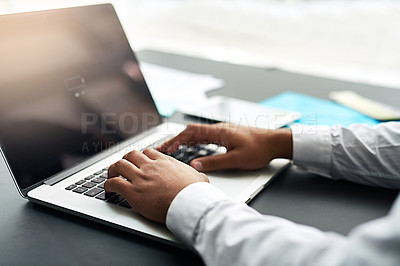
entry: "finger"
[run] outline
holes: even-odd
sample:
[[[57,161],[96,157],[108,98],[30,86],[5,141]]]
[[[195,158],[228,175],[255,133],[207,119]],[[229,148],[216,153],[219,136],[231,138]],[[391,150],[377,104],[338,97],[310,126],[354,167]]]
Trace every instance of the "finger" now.
[[[132,184],[122,178],[118,177],[112,177],[114,178],[109,178],[104,184],[104,186],[106,193],[110,193],[113,192],[117,193],[126,198],[129,194],[131,189]]]
[[[157,146],[156,149],[161,152],[166,152],[168,148],[172,143],[177,136],[174,136],[176,137],[172,138]],[[181,131],[180,135],[182,133]]]
[[[212,156],[208,156],[196,159],[191,162],[190,165],[198,171],[212,171],[222,169],[231,169],[240,168],[240,164],[239,166],[236,157],[237,159],[237,153],[234,151],[230,151],[230,152],[223,154],[216,155]]]
[[[124,159],[132,163],[138,167],[139,169],[143,164],[151,162],[150,161],[149,158],[140,152],[140,151],[134,150],[124,155],[123,159]]]
[[[156,148],[162,152],[172,151],[171,152],[175,151],[179,147],[180,143],[185,142],[190,139],[195,132],[201,130],[201,128],[206,126],[208,125],[196,124],[189,124],[183,131],[173,138],[167,141],[161,145]],[[173,151],[170,150],[173,149]]]
[[[211,125],[205,124],[191,124],[183,131],[175,137],[158,147],[160,151],[165,152],[173,152],[177,150],[179,146],[183,144],[188,145],[194,145],[200,143],[213,143],[221,145],[224,145],[224,139],[222,133],[227,126],[223,124],[215,124]]]
[[[150,148],[145,148],[147,149],[143,150],[143,154],[147,156],[149,158],[153,160],[155,160],[163,156],[165,156],[165,155],[161,153],[154,149]]]
[[[183,132],[182,132],[173,138],[156,147],[157,150],[164,153],[166,152],[170,152],[167,150],[173,150],[172,152],[178,149],[179,145],[180,145],[178,140],[181,138],[181,134],[187,134]],[[176,147],[172,149],[171,147],[171,145],[172,147],[175,142],[177,146]]]
[[[133,164],[125,159],[121,159],[115,163],[110,166],[108,170],[108,176],[109,180],[110,178],[122,176],[126,178],[130,181],[132,182],[133,179],[135,174],[139,172],[139,171],[138,167]]]

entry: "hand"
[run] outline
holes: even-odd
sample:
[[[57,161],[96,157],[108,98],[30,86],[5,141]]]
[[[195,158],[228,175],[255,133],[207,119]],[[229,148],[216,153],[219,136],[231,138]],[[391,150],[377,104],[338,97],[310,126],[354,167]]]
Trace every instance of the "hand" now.
[[[271,130],[241,126],[224,123],[210,125],[204,124],[194,124],[188,125],[186,129],[178,135],[156,148],[161,151],[171,153],[177,150],[180,145],[193,145],[201,143],[212,143],[227,147],[227,153],[223,154],[198,158],[192,161],[190,165],[198,171],[209,171],[232,168],[241,169],[252,170],[261,168],[267,165],[272,159],[279,158],[292,158],[292,134],[290,129],[285,129]]]
[[[115,192],[124,197],[135,210],[147,218],[161,223],[165,223],[167,211],[172,201],[175,197],[182,189],[191,184],[197,182],[210,182],[205,174],[200,173],[191,167],[153,149],[145,149],[142,153],[138,151],[133,151],[125,155],[122,159],[111,165],[108,171],[108,179],[104,185],[106,192]],[[120,177],[125,177],[127,180]]]

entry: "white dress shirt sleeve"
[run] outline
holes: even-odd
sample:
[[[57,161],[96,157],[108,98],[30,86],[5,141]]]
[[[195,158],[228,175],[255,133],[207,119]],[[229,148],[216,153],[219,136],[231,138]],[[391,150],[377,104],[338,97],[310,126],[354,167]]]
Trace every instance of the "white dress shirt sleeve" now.
[[[362,124],[353,125],[348,128],[340,126],[335,126],[330,128],[324,126],[314,127],[314,130],[303,129],[301,133],[293,134],[293,162],[297,165],[308,170],[330,178],[347,180],[358,183],[376,186],[398,189],[400,188],[400,122],[388,122],[372,127]]]
[[[388,216],[357,226],[346,237],[335,233],[323,232],[315,228],[296,224],[281,218],[260,214],[245,204],[234,202],[209,183],[199,182],[190,185],[177,194],[168,210],[166,223],[168,228],[185,244],[197,251],[207,265],[227,265],[231,266],[262,265],[327,265],[331,266],[348,265],[400,265],[400,196],[396,201]],[[309,170],[334,178],[341,178],[363,183],[387,186],[397,184],[399,171],[391,163],[398,163],[399,126],[386,123],[373,129],[363,126],[351,129],[344,129],[340,127],[331,128],[321,127],[315,135],[293,136],[295,163]],[[360,149],[368,154],[364,155],[356,149],[351,149],[352,145],[361,145]],[[368,174],[368,178],[363,178],[363,172],[359,172],[360,168]],[[378,155],[377,163],[372,159],[372,155]],[[354,169],[348,168],[352,163],[357,163]],[[378,130],[379,134],[374,135],[373,130]],[[346,152],[341,159],[340,152]],[[388,169],[381,166],[390,166]],[[345,145],[348,141],[350,146]],[[351,177],[346,176],[350,173]]]
[[[209,183],[199,182],[190,185],[181,191],[172,202],[167,214],[167,227],[185,244],[200,254],[206,265],[237,266],[269,265],[276,266],[286,265],[335,266],[355,265],[372,266],[380,265],[391,266],[400,266],[400,197],[396,202],[388,216],[361,225],[353,229],[347,237],[334,233],[324,232],[312,227],[296,224],[285,219],[261,214],[245,204],[234,202]]]

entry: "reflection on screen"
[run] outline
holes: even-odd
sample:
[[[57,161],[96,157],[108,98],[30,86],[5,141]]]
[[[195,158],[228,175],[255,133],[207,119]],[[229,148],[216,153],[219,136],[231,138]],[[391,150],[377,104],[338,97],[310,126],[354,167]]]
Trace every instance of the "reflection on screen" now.
[[[0,106],[0,142],[9,164],[21,189],[26,188],[71,166],[119,142],[142,132],[161,123],[161,119],[156,109],[133,54],[113,9],[110,5],[66,9],[4,16],[0,17]]]

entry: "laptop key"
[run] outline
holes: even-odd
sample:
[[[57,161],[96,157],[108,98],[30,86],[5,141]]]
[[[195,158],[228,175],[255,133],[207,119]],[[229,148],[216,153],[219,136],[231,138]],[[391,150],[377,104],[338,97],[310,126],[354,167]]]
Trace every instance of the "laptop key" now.
[[[196,153],[197,153],[200,148],[196,146],[191,146],[187,147],[187,148],[185,152],[186,152],[186,155],[190,156],[195,154]]]
[[[77,193],[81,193],[80,194],[87,191],[89,189],[87,188],[82,187],[78,187],[73,190],[72,191]]]
[[[97,184],[98,183],[88,182],[82,185],[82,186],[86,188],[92,188],[96,186]]]
[[[175,154],[174,152],[171,156],[172,156],[172,157],[178,160],[182,160],[182,159],[186,158],[186,152],[183,150],[178,150],[180,151]]]
[[[95,197],[98,199],[105,200],[107,200],[114,196],[115,195],[117,194],[115,193],[107,193],[104,191]]]
[[[124,200],[125,198],[118,194],[115,195],[106,201],[113,204],[117,204]]]
[[[131,209],[132,208],[126,200],[124,200],[118,205],[129,209]]]
[[[196,154],[200,157],[203,157],[209,155],[213,153],[213,151],[206,149],[202,149]]]
[[[85,183],[87,181],[85,180],[81,180],[75,183],[77,185],[81,185]]]
[[[99,188],[103,188],[104,190],[104,183],[102,183],[97,186]]]
[[[100,183],[106,180],[104,179],[106,178],[99,177],[97,177],[92,180],[90,181],[96,183]]]
[[[67,190],[71,190],[77,187],[77,186],[73,184],[65,188]]]
[[[197,158],[203,157],[213,154],[215,151],[203,148],[201,149],[196,153],[188,157],[184,162],[184,163],[189,164],[190,164],[191,161]]]
[[[90,180],[96,176],[93,175],[91,175],[87,177],[86,176],[85,180]]]
[[[195,154],[193,155],[192,155],[186,158],[183,162],[186,164],[190,164],[190,162],[196,158],[200,157]]]
[[[173,153],[165,153],[168,155],[174,158],[176,158],[179,154],[183,152],[181,149],[179,149]]]
[[[104,191],[103,189],[98,188],[94,188],[90,190],[87,192],[83,194],[87,196],[93,197],[100,193]]]
[[[108,176],[108,171],[104,172],[100,172],[102,173],[96,175],[97,178],[107,178]]]
[[[174,158],[187,164],[191,164],[189,163],[194,159],[201,157],[207,156],[212,154],[215,153],[216,149],[219,146],[207,144],[209,145],[202,144],[198,144],[200,145],[192,146],[186,146],[182,145],[177,151],[171,154],[167,154]]]

